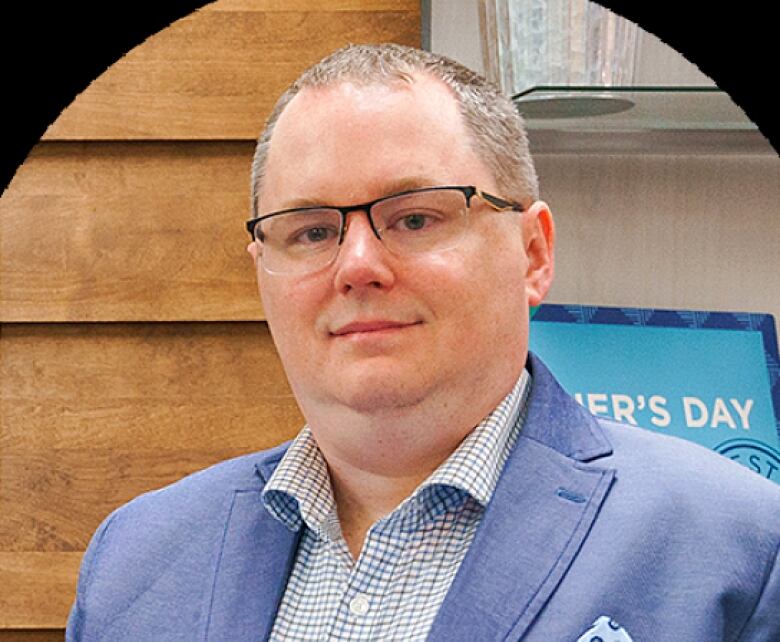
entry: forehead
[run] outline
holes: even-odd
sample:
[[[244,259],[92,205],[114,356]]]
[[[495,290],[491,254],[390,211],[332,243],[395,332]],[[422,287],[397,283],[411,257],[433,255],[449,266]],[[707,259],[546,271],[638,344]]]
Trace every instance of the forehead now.
[[[439,80],[423,75],[415,75],[411,82],[393,81],[368,85],[344,82],[325,87],[303,89],[290,103],[276,123],[270,146],[259,210],[266,212],[307,202],[346,204],[373,199],[392,192],[397,185],[414,186],[475,183],[488,190],[492,184],[488,171],[472,149],[470,135],[467,131],[456,100],[450,89]]]

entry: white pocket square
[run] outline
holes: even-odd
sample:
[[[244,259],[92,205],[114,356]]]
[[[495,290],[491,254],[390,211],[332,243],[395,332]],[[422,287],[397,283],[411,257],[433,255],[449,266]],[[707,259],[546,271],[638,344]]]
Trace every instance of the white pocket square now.
[[[608,616],[602,615],[596,619],[589,629],[578,638],[577,642],[633,642],[628,633],[615,621]]]

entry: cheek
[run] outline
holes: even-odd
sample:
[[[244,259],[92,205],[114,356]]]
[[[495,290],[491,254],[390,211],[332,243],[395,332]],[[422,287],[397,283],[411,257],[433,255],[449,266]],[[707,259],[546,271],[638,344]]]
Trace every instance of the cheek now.
[[[314,274],[302,276],[270,275],[261,271],[258,279],[261,298],[265,310],[276,317],[290,321],[301,316],[306,316],[308,311],[322,306],[329,285],[323,274]]]
[[[527,320],[527,302],[524,273],[525,265],[522,255],[513,254],[500,261],[486,261],[481,267],[482,279],[471,289],[470,308],[475,316],[485,324],[484,332],[488,341],[513,343],[523,337]]]
[[[265,315],[277,346],[283,358],[298,346],[308,343],[313,328],[318,306],[314,297],[316,290],[311,291],[300,285],[274,279],[268,279],[260,285],[261,298]]]

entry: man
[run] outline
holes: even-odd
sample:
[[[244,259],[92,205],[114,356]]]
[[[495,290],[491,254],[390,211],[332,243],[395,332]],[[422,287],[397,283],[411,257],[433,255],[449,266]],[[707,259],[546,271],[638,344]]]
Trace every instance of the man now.
[[[347,47],[307,71],[279,101],[258,144],[253,170],[252,254],[269,326],[307,425],[291,444],[221,464],[131,502],[104,521],[86,552],[68,631],[68,640],[584,640],[767,641],[780,639],[780,490],[771,483],[697,446],[593,417],[563,392],[539,359],[528,355],[528,306],[539,305],[552,283],[554,228],[549,207],[541,202],[522,124],[511,104],[480,77],[442,57],[396,45]]]

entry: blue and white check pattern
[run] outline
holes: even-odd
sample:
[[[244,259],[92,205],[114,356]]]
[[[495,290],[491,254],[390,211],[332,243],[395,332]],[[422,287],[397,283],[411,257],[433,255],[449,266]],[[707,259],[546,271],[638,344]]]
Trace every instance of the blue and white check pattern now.
[[[511,392],[472,432],[440,467],[391,513],[375,523],[368,531],[359,559],[353,562],[340,528],[326,464],[308,427],[304,428],[288,449],[263,491],[263,502],[271,514],[293,531],[304,527],[294,565],[269,638],[274,641],[329,640],[424,640],[474,536],[507,459],[520,434],[531,376],[525,370]]]

